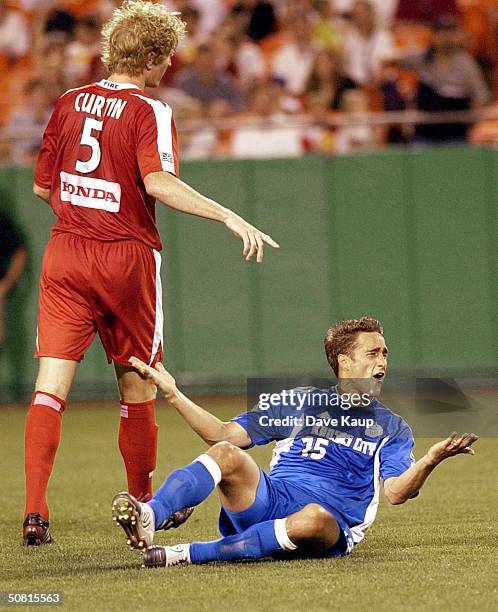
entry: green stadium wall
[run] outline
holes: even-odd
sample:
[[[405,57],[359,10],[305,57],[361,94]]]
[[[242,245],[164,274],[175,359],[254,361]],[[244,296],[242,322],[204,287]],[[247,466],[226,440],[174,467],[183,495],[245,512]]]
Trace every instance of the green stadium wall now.
[[[311,157],[281,160],[188,162],[182,165],[183,180],[246,217],[274,237],[282,247],[276,253],[267,248],[262,266],[242,261],[242,245],[219,224],[183,215],[158,204],[158,223],[163,240],[163,271],[166,363],[186,384],[204,381],[219,390],[231,381],[241,381],[250,375],[328,375],[328,367],[323,356],[322,339],[326,328],[338,320],[367,314],[383,321],[391,353],[390,368],[400,373],[465,374],[496,372],[498,365],[498,247],[498,151],[479,148],[449,147],[428,149],[397,150],[335,158]],[[8,303],[9,338],[0,356],[0,397],[14,399],[29,395],[37,366],[31,354],[36,332],[37,285],[43,252],[54,218],[50,208],[32,195],[32,168],[4,168],[0,170],[0,187],[4,193],[0,205],[11,213],[25,233],[30,253],[30,267]],[[114,386],[112,368],[106,366],[103,352],[97,340],[79,368],[74,394],[90,397],[108,394]]]

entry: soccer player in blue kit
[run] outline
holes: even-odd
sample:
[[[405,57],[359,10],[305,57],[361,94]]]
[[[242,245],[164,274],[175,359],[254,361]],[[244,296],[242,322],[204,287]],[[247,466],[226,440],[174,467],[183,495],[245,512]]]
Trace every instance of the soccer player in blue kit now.
[[[174,378],[159,364],[153,369],[134,357],[129,361],[143,376],[153,381],[168,401],[210,448],[187,466],[173,472],[148,503],[139,502],[128,493],[119,493],[113,500],[113,518],[125,530],[130,547],[143,549],[143,566],[154,567],[288,556],[338,557],[348,555],[362,539],[375,518],[381,488],[391,504],[401,504],[416,496],[433,469],[445,459],[460,454],[475,454],[471,446],[478,438],[473,434],[452,434],[446,439],[433,445],[416,463],[412,451],[414,444],[412,432],[404,420],[377,400],[387,371],[388,352],[381,325],[376,319],[364,318],[342,322],[329,329],[324,342],[327,359],[338,378],[338,385],[327,389],[303,388],[281,392],[277,397],[263,394],[257,406],[226,423],[191,401],[177,389]],[[217,487],[221,503],[219,526],[222,538],[214,541],[166,546],[153,546],[154,532],[163,528],[169,516],[183,508],[199,505]],[[276,441],[269,473],[265,473],[244,449]]]

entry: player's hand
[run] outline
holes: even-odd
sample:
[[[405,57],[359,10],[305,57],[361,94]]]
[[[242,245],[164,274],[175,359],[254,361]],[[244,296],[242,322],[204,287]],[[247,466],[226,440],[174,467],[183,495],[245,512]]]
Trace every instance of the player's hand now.
[[[232,231],[232,233],[243,241],[243,255],[247,262],[256,254],[256,260],[259,264],[263,259],[264,244],[267,244],[274,248],[278,249],[279,245],[269,236],[265,234],[247,222],[241,217],[231,211],[224,223],[226,227]]]
[[[477,435],[470,433],[465,433],[461,435],[457,434],[457,432],[453,432],[448,438],[435,444],[428,450],[427,455],[430,461],[436,465],[447,458],[459,454],[467,454],[474,455],[475,451],[471,447],[478,439]]]
[[[165,369],[161,362],[159,362],[152,368],[136,357],[131,357],[129,360],[130,364],[137,370],[142,377],[152,382],[167,399],[169,399],[173,397],[177,391],[176,382],[172,375]]]

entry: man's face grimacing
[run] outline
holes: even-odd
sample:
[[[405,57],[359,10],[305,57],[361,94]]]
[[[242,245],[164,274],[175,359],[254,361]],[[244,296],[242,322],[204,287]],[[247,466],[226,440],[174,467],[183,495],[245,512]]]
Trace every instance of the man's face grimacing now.
[[[362,393],[367,393],[372,397],[378,397],[387,372],[387,364],[388,350],[383,335],[377,332],[360,332],[357,336],[353,348],[348,355],[342,354],[338,355],[339,373],[339,379],[348,379],[355,388]]]

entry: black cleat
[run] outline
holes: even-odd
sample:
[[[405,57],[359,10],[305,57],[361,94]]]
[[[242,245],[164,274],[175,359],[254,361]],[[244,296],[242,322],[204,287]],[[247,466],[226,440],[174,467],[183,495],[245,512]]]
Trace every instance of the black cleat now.
[[[166,554],[165,547],[159,546],[154,545],[149,547],[143,551],[142,556],[142,567],[149,568],[166,567]]]
[[[193,507],[186,507],[170,515],[162,525],[158,529],[164,530],[175,529],[187,521],[193,513],[194,509]]]
[[[185,566],[191,564],[190,551],[190,544],[180,544],[173,546],[152,546],[143,551],[142,556],[142,567],[147,568],[167,567],[178,566]]]
[[[39,546],[43,544],[49,544],[53,542],[49,527],[49,521],[44,521],[39,513],[29,513],[26,518],[23,524],[23,544],[27,546]]]

